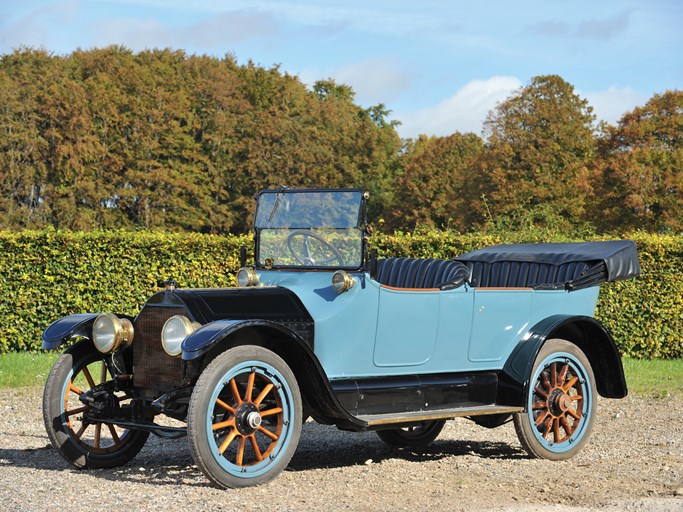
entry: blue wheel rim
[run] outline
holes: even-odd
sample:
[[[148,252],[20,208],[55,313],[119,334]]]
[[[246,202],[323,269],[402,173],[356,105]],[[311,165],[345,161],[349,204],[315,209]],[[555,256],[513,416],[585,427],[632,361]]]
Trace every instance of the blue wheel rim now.
[[[291,390],[284,377],[277,369],[267,363],[252,360],[239,363],[226,372],[219,381],[211,395],[206,417],[206,431],[211,452],[214,458],[221,468],[234,477],[243,478],[256,478],[268,472],[277,461],[280,454],[284,452],[289,444],[293,433],[292,423],[294,408],[294,400]],[[251,428],[244,425],[240,418],[246,417],[245,411],[264,413],[265,421],[260,426],[278,438],[274,440],[259,429],[250,434]],[[249,377],[253,374],[252,390],[250,400],[246,400],[249,384]],[[242,404],[238,404],[232,384],[233,378]],[[273,384],[260,403],[256,404],[257,400],[270,384]],[[232,422],[234,424],[215,430],[213,426]],[[243,443],[241,465],[238,456],[240,443]],[[252,433],[260,453],[255,451],[251,438]],[[234,410],[228,410],[219,404],[219,400]],[[280,413],[268,414],[277,409],[281,409]],[[234,434],[233,440],[227,439]]]
[[[563,352],[558,352],[547,357],[539,364],[530,381],[531,388],[528,394],[527,410],[532,432],[539,443],[547,450],[554,453],[563,453],[573,449],[586,433],[590,424],[593,398],[589,374],[581,362],[573,355]]]

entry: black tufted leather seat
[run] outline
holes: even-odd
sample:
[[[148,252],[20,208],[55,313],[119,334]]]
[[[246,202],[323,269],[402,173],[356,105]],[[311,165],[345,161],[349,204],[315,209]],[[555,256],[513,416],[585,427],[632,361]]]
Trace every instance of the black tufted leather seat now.
[[[587,262],[571,262],[559,265],[554,265],[546,263],[532,262],[503,261],[497,262],[465,261],[465,263],[471,272],[471,285],[477,287],[513,287],[554,288],[564,286],[564,282],[569,282],[579,278],[591,267]]]
[[[377,259],[377,269],[375,278],[380,284],[398,288],[432,288],[451,289],[459,286],[469,279],[470,271],[463,263],[452,260],[402,258]]]

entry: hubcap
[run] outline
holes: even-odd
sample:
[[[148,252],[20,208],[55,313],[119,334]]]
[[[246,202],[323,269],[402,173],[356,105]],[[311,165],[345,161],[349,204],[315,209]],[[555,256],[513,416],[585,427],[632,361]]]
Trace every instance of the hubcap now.
[[[252,412],[247,415],[247,423],[251,428],[256,429],[261,425],[262,419],[259,413],[257,412]]]
[[[563,394],[557,398],[557,404],[560,410],[564,412],[568,411],[571,408],[572,400],[570,396],[566,394]]]
[[[246,402],[238,407],[236,415],[236,426],[239,433],[246,436],[253,434],[261,424],[261,417],[256,406],[252,403]]]

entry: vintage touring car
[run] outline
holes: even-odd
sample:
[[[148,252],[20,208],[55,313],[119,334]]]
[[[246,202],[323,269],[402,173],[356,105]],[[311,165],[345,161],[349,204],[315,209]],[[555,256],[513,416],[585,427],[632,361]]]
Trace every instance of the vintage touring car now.
[[[477,250],[452,259],[379,258],[369,249],[365,207],[367,195],[357,189],[265,190],[257,195],[254,263],[247,267],[245,249],[235,289],[176,289],[172,282],[151,297],[135,317],[110,313],[75,314],[53,322],[42,334],[43,348],[52,350],[76,338],[54,365],[45,385],[43,412],[50,441],[68,461],[79,467],[108,468],[125,464],[141,450],[150,433],[163,437],[187,436],[196,464],[213,483],[224,488],[257,485],[273,479],[287,466],[297,446],[305,418],[351,431],[375,430],[383,442],[395,447],[420,447],[433,442],[449,418],[465,417],[493,429],[512,419],[521,443],[531,456],[557,460],[571,457],[586,443],[595,418],[597,395],[618,399],[628,394],[620,357],[611,335],[593,316],[600,283],[638,276],[639,266],[635,245],[629,241],[503,245]],[[163,422],[154,419],[161,414],[184,423]]]

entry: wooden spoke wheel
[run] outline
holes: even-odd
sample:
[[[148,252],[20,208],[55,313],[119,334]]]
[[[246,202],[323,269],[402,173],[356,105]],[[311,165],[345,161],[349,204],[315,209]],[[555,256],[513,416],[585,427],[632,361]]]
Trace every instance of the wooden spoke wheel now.
[[[99,468],[108,468],[120,466],[132,459],[141,450],[149,435],[147,432],[125,430],[113,425],[104,424],[88,419],[89,406],[83,404],[78,397],[95,386],[111,379],[102,355],[88,339],[71,347],[58,359],[48,376],[43,396],[43,415],[47,433],[54,447],[58,449],[65,459],[78,467]],[[122,392],[109,396],[110,405],[115,407],[124,404],[128,399]]]
[[[529,454],[536,457],[558,460],[570,458],[580,450],[587,440],[592,427],[595,413],[595,386],[593,372],[589,362],[583,352],[575,345],[564,340],[554,339],[546,342],[536,359],[530,380],[527,397],[526,412],[516,414],[514,418],[515,427],[520,441]]]
[[[302,424],[302,409],[300,392],[295,377],[285,362],[273,352],[258,346],[241,346],[229,350],[217,357],[203,372],[196,385],[191,398],[188,416],[188,432],[192,454],[199,467],[212,482],[221,487],[242,487],[262,484],[276,477],[288,464],[297,446]]]
[[[431,444],[441,432],[445,424],[445,420],[433,420],[431,421],[423,421],[418,424],[396,429],[381,430],[376,432],[383,442],[392,447],[425,447]]]

